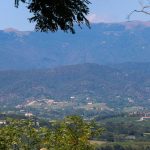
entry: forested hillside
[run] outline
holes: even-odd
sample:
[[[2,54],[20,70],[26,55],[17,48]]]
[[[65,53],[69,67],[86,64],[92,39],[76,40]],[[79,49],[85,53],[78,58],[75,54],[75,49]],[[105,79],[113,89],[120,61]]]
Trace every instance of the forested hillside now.
[[[134,106],[138,105],[148,107],[150,103],[150,70],[145,66],[149,66],[149,63],[142,64],[140,65],[135,63],[129,65],[127,69],[126,64],[115,65],[111,66],[105,66],[94,64],[87,64],[75,65],[60,67],[53,69],[34,70],[24,71],[0,71],[0,102],[4,104],[19,104],[30,99],[38,99],[49,98],[54,99],[58,101],[71,101],[70,97],[75,97],[76,101],[83,102],[87,102],[87,98],[94,102],[103,102],[108,104],[112,106],[120,106],[118,107],[126,106],[131,102]],[[141,66],[143,66],[143,71],[141,71]]]

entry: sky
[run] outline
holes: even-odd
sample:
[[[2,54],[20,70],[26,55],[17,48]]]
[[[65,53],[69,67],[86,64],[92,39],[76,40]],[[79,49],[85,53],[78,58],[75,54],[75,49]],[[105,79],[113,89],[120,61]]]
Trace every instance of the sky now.
[[[141,5],[140,7],[139,1],[145,1],[143,0],[90,0],[92,4],[89,5],[90,11],[90,15],[89,13],[88,19],[92,22],[98,23],[99,22],[123,22],[127,21],[127,17],[129,13],[133,10],[138,9],[140,9]],[[0,5],[0,29],[13,28],[15,28],[19,30],[24,30],[28,31],[30,30],[34,30],[34,25],[33,23],[29,23],[28,19],[31,15],[28,11],[24,5],[20,5],[20,7],[19,8],[15,8],[14,5],[14,0],[1,0]],[[136,13],[131,16],[130,20],[137,20],[148,21],[150,20],[150,16],[144,14]]]

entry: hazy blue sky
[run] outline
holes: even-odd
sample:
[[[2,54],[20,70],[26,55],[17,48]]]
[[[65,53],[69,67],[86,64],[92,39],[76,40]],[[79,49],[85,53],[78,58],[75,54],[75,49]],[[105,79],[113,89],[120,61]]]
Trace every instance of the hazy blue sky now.
[[[140,0],[91,0],[92,4],[90,6],[91,13],[90,13],[89,17],[88,17],[90,21],[95,22],[120,22],[127,21],[126,18],[127,16],[132,10],[140,8],[139,2],[138,1]],[[30,15],[25,7],[26,6],[20,6],[18,9],[14,8],[14,0],[4,0],[0,2],[0,29],[3,29],[11,27],[16,28],[20,30],[32,30],[34,29],[34,25],[29,23],[27,19],[28,18],[29,18],[31,14]],[[141,14],[134,14],[131,18],[131,20],[150,20],[150,16],[145,15]]]

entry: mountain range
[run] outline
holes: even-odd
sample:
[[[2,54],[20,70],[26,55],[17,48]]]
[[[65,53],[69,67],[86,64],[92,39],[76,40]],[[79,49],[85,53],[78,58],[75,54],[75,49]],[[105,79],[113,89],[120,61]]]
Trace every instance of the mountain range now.
[[[116,107],[129,106],[141,106],[150,107],[150,63],[142,63],[140,66],[139,63],[131,63],[119,64],[111,66],[100,65],[96,64],[88,64],[82,64],[59,67],[54,69],[46,69],[23,71],[0,71],[0,102],[1,106],[6,105],[14,105],[21,104],[31,99],[35,100],[40,99],[46,99],[44,98],[53,99],[59,101],[70,101],[71,97],[75,97],[76,101],[81,102],[88,102],[87,98],[94,102],[106,103],[110,106]]]
[[[0,105],[15,105],[23,103],[30,99],[35,99],[50,98],[60,101],[66,100],[69,101],[71,97],[76,97],[77,101],[82,102],[87,101],[87,98],[97,102],[105,102],[112,106],[125,106],[133,104],[135,106],[141,105],[146,107],[150,105],[150,46],[149,42],[150,28],[150,22],[144,22],[132,21],[134,22],[114,23],[106,23],[92,24],[90,29],[83,26],[84,29],[76,28],[76,34],[64,33],[60,31],[56,33],[43,33],[31,31],[20,31],[11,28],[0,31]]]
[[[28,31],[19,31],[11,28],[0,31],[0,70],[5,70],[22,69],[20,70],[29,69],[52,68],[64,65],[69,65],[85,63],[108,64],[114,64],[128,62],[150,62],[150,46],[149,42],[150,28],[150,22],[144,22],[132,21],[134,22],[116,23],[106,23],[92,24],[90,29],[83,26],[83,29],[77,28],[75,34],[64,33],[60,31],[56,33],[43,33]]]

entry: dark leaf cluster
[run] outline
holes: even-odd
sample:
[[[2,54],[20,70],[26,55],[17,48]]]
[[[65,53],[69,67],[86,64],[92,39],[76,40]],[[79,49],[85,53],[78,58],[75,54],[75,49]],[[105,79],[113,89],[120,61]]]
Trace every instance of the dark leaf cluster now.
[[[38,31],[47,32],[49,31],[54,32],[60,29],[66,32],[70,31],[71,33],[75,33],[74,25],[77,24],[80,26],[85,23],[89,28],[90,26],[88,19],[87,21],[86,15],[88,15],[89,11],[88,4],[90,4],[89,0],[15,0],[15,6],[18,7],[20,1],[27,4],[27,7],[29,10],[33,15],[29,20],[30,22],[34,22],[36,23],[35,28]]]

